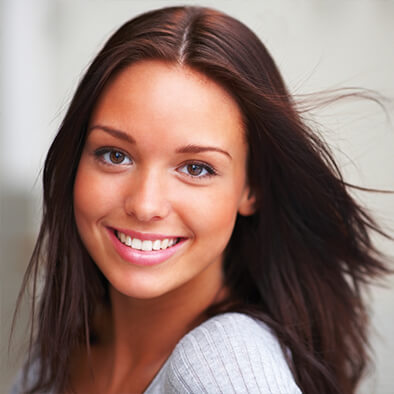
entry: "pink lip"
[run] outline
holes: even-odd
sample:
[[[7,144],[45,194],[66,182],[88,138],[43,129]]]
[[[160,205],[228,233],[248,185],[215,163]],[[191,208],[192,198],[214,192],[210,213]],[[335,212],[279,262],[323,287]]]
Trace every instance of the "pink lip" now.
[[[171,257],[182,247],[186,240],[186,238],[181,238],[179,242],[173,246],[163,250],[153,251],[145,251],[137,250],[125,245],[116,237],[114,229],[107,228],[108,230],[109,236],[118,254],[125,260],[133,264],[144,266],[150,266],[159,264],[167,260]],[[127,230],[128,231],[118,230],[130,236],[143,240],[149,240],[171,238],[177,238],[175,237],[165,237],[152,234],[143,234]]]

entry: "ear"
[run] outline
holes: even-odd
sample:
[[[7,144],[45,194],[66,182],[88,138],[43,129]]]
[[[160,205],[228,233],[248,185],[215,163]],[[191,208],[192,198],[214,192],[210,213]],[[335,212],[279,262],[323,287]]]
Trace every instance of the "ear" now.
[[[255,213],[256,211],[256,199],[255,195],[252,191],[248,185],[243,192],[239,205],[238,209],[238,213],[243,216],[249,216]]]

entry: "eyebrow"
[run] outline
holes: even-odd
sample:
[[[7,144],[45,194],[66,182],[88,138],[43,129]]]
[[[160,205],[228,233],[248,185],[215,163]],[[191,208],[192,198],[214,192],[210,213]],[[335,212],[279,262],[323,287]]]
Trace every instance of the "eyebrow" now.
[[[221,153],[225,155],[230,159],[232,159],[231,155],[226,151],[222,149],[217,147],[207,146],[202,146],[191,144],[187,145],[187,146],[176,149],[176,153],[196,153],[212,151]]]
[[[211,146],[201,146],[193,144],[190,144],[183,147],[177,148],[175,152],[178,153],[196,153],[207,152],[211,151],[221,153],[228,157],[228,158],[232,160],[232,156],[226,151],[220,148]],[[89,127],[88,131],[95,129],[99,129],[115,137],[116,138],[124,140],[132,144],[136,143],[135,139],[127,133],[123,131],[106,126],[100,125],[94,125]]]
[[[115,129],[111,127],[100,125],[94,125],[90,127],[89,127],[88,131],[90,131],[94,129],[99,129],[119,139],[124,140],[132,144],[136,143],[135,139],[127,133],[123,131]]]

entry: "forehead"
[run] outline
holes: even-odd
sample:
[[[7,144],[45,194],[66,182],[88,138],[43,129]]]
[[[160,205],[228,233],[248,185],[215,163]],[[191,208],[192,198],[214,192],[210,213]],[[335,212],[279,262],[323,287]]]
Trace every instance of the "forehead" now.
[[[107,126],[115,127],[136,134],[136,140],[141,135],[159,138],[166,134],[170,133],[172,138],[179,138],[192,135],[197,139],[212,138],[231,144],[243,142],[244,138],[244,131],[241,112],[236,102],[228,92],[217,83],[203,74],[189,67],[155,60],[139,62],[127,67],[114,77],[106,86],[97,103],[91,118],[91,124],[105,122]]]

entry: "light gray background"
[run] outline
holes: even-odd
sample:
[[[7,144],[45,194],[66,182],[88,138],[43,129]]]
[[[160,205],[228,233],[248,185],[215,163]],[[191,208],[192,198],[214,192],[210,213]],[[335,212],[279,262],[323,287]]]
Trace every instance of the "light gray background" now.
[[[1,222],[0,245],[1,314],[0,349],[0,392],[5,393],[24,355],[24,350],[17,349],[28,341],[24,323],[27,317],[26,306],[22,310],[15,343],[7,357],[7,347],[10,322],[20,282],[36,237],[41,211],[40,203],[41,183],[40,172],[46,152],[83,70],[106,39],[122,22],[148,9],[177,4],[197,4],[189,1],[171,1],[1,0],[0,7],[0,208]],[[293,93],[302,94],[325,89],[353,86],[375,89],[389,97],[394,98],[394,0],[261,0],[249,1],[215,0],[196,3],[218,8],[242,20],[258,34],[270,50]],[[394,128],[376,104],[363,101],[353,101],[334,105],[314,113],[314,118],[333,147],[347,180],[361,186],[394,190]],[[374,329],[372,342],[376,357],[376,371],[365,382],[359,393],[394,394],[393,360],[394,352],[394,281],[391,277],[384,288],[372,287],[370,301]],[[394,227],[394,195],[357,193],[357,197],[366,205],[384,225]],[[394,243],[377,239],[381,249],[394,256]],[[393,102],[386,105],[394,123]]]

